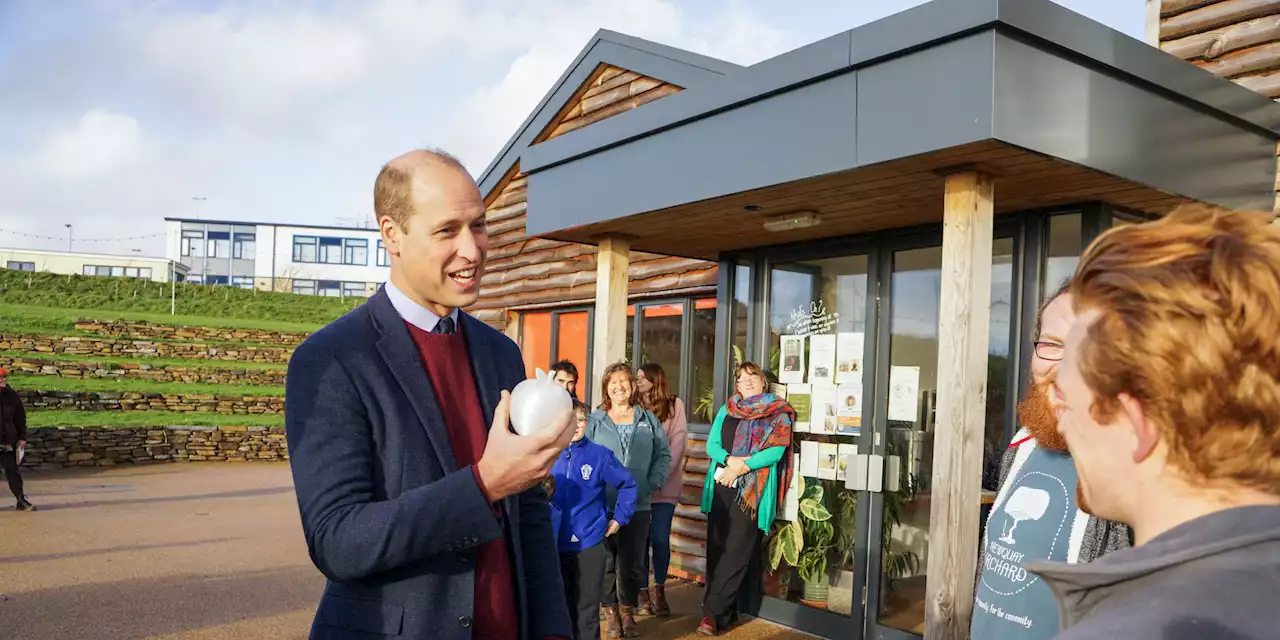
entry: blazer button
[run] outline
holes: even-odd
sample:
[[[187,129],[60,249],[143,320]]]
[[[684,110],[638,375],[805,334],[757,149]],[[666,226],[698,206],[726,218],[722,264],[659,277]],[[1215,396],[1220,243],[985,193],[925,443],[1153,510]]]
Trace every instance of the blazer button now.
[[[458,621],[459,626],[463,628],[469,628],[472,626],[473,620],[470,616],[461,616]]]

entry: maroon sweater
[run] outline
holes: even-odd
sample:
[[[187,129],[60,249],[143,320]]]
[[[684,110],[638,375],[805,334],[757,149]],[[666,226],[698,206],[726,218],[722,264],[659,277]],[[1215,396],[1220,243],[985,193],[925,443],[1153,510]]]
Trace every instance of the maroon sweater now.
[[[448,335],[429,333],[407,323],[437,399],[450,439],[458,469],[475,466],[483,454],[488,433],[460,322],[455,333]],[[514,571],[508,543],[509,535],[503,525],[504,537],[483,543],[476,549],[473,638],[485,640],[505,640],[519,637],[519,621],[514,588]],[[496,516],[502,519],[501,510],[492,504]]]

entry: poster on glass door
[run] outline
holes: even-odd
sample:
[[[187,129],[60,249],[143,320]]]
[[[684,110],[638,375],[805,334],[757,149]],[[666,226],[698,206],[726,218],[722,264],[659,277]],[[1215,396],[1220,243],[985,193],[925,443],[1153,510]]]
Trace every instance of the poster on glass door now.
[[[836,335],[826,334],[828,335],[809,335],[809,383],[814,384],[833,384],[835,375],[836,355]]]
[[[836,383],[841,385],[848,384],[856,384],[860,386],[862,381],[863,354],[864,350],[864,334],[860,332],[837,334],[837,350]]]
[[[780,341],[780,347],[781,371],[779,375],[779,383],[784,384],[805,383],[805,357],[804,346],[805,336],[795,335],[782,335]]]
[[[811,390],[809,384],[791,384],[786,386],[786,399],[795,412],[795,421],[792,431],[802,433],[810,431],[811,409]]]

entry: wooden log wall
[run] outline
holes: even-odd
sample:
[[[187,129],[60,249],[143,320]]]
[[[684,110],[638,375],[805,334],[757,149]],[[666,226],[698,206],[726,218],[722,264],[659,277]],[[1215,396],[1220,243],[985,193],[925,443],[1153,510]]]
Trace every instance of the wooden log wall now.
[[[487,194],[487,219],[490,244],[487,269],[481,281],[481,297],[469,311],[483,321],[516,338],[517,323],[511,308],[537,304],[589,305],[595,300],[597,247],[526,237],[527,179],[516,164],[504,178],[495,194]],[[615,67],[601,66],[539,136],[538,142],[571,132],[679,91],[679,87]],[[691,433],[683,463],[685,488],[673,522],[671,575],[679,578],[702,582],[706,569],[706,516],[700,512],[701,489],[709,463],[705,453],[705,434]],[[714,287],[718,281],[716,263],[632,251],[628,274],[629,295],[653,294],[696,287]]]
[[[590,304],[595,298],[596,247],[527,237],[525,225],[528,180],[516,164],[487,200],[487,216],[490,245],[487,270],[481,281],[481,297],[468,311],[483,321],[503,331],[515,318],[510,309],[518,306],[561,303],[565,305]],[[678,87],[616,67],[602,65],[561,110],[536,140],[541,141],[569,133],[679,91]],[[629,273],[629,291],[631,295],[660,293],[664,291],[716,285],[716,263],[637,252],[632,252]]]
[[[1280,99],[1280,0],[1162,0],[1160,12],[1160,46],[1162,50],[1273,99]],[[1277,175],[1277,190],[1280,191],[1280,175]],[[1275,212],[1280,213],[1280,204]]]

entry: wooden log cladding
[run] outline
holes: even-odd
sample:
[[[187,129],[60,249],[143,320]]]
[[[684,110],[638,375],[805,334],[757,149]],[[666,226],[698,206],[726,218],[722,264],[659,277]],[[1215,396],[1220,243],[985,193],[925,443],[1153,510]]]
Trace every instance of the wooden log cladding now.
[[[679,535],[673,532],[671,539],[671,550],[685,554],[706,557],[706,543],[705,539],[699,539],[691,538]]]
[[[1280,10],[1280,0],[1226,0],[1172,16],[1162,21],[1160,36],[1162,40],[1175,38],[1209,30],[1275,13]]]
[[[692,505],[700,508],[702,495],[702,491],[700,487],[690,487],[686,485],[682,487],[680,499],[680,504]]]
[[[1161,49],[1170,54],[1186,60],[1212,60],[1222,55],[1257,45],[1280,39],[1280,16],[1265,17],[1161,43]]]
[[[690,457],[708,459],[709,457],[706,451],[706,439],[695,440],[691,439],[686,444],[685,456]]]
[[[1221,0],[1162,0],[1160,7],[1160,16],[1166,17],[1211,4]]]
[[[527,202],[521,201],[502,208],[492,209],[487,210],[486,215],[486,222],[490,224],[516,218],[523,220],[527,209]]]
[[[662,85],[661,81],[646,77],[636,79],[625,85],[619,86],[590,97],[586,97],[580,102],[581,112],[583,116],[590,114],[629,98],[638,95]]]
[[[596,247],[589,245],[561,243],[554,248],[522,253],[517,255],[486,262],[486,270],[499,270],[515,268],[534,264],[546,260],[566,260],[584,255],[595,255]]]
[[[696,520],[706,522],[707,518],[707,514],[701,512],[699,505],[692,505],[680,504],[676,506],[675,513],[676,517],[689,520]]]
[[[594,286],[596,275],[594,270],[578,270],[554,274],[547,277],[534,279],[523,279],[487,284],[490,280],[483,280],[482,297],[494,296],[506,297],[514,295],[526,294],[553,289],[573,289],[586,285]],[[636,278],[636,271],[642,276],[648,276],[643,265],[631,265],[632,271],[629,277],[631,283],[630,290],[633,294],[637,289],[634,283],[649,283],[648,290],[659,290],[714,285],[716,267],[686,271],[678,271],[692,266],[687,259],[677,259],[685,262],[684,266],[672,263],[663,266],[659,269],[664,275]],[[500,271],[491,278],[500,279]],[[482,279],[491,277],[487,273]]]
[[[594,268],[596,262],[594,253],[561,260],[547,260],[519,267],[491,270],[487,268],[481,282],[482,286],[502,284],[522,280],[542,279],[552,275],[584,272]]]
[[[699,521],[682,518],[673,518],[672,527],[672,532],[687,538],[696,540],[705,541],[707,537],[706,523],[703,521]]]
[[[705,556],[700,556],[673,551],[672,557],[674,563],[688,573],[680,577],[701,583],[705,583],[706,565],[706,561]]]
[[[679,91],[681,88],[667,84],[663,84],[625,100],[614,103],[590,114],[561,123],[553,132],[551,138],[557,137],[635,108]]]
[[[1270,70],[1280,66],[1280,42],[1272,42],[1222,56],[1214,60],[1202,62],[1196,62],[1195,64],[1222,77],[1233,78],[1243,75],[1260,71]]]
[[[499,235],[512,231],[519,231],[523,234],[525,230],[525,218],[522,216],[512,216],[505,219],[487,222],[486,229],[488,234]]]
[[[588,89],[584,92],[582,97],[583,101],[621,86],[629,85],[629,83],[642,77],[640,74],[628,71],[623,71],[620,73],[607,77],[603,73],[598,84]],[[613,69],[620,71],[620,69],[614,68]]]
[[[495,247],[491,244],[488,258],[493,259],[513,256],[526,251],[532,252],[547,249],[556,248],[564,244],[562,242],[538,238],[524,238],[522,242],[511,242],[499,247]]]
[[[710,469],[710,459],[694,459],[685,464],[685,471],[692,473],[697,473],[705,475]]]

